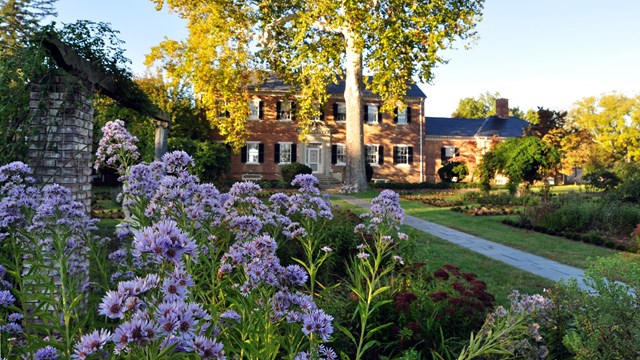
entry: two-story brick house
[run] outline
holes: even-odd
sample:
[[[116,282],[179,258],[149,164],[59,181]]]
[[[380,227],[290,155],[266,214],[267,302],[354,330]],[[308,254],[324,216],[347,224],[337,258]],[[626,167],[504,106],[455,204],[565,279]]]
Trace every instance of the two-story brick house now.
[[[314,175],[320,179],[342,179],[346,161],[346,116],[344,98],[344,83],[329,86],[327,90],[330,96],[321,116],[314,122],[314,126],[304,142],[299,142],[294,98],[289,97],[290,88],[277,78],[271,77],[252,93],[250,101],[250,113],[247,125],[249,136],[246,144],[239,153],[231,155],[231,178],[238,179],[280,179],[280,166],[293,162],[303,163],[312,168]],[[424,182],[424,156],[421,139],[424,127],[424,115],[423,106],[426,96],[416,85],[412,85],[406,95],[407,106],[403,109],[399,107],[392,113],[384,113],[380,111],[381,102],[379,97],[369,91],[363,91],[363,120],[366,157],[374,170],[374,179],[393,181]]]

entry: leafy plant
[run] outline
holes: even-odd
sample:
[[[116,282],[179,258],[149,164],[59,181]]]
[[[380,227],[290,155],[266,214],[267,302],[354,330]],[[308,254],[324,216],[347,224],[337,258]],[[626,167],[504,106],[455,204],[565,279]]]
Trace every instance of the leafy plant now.
[[[443,182],[460,182],[467,176],[469,172],[467,167],[464,163],[458,162],[451,162],[438,169],[438,175]]]
[[[283,180],[287,186],[290,186],[292,181],[297,175],[304,174],[312,174],[312,170],[309,166],[299,163],[296,162],[288,164],[282,166],[280,172],[281,170],[281,175]]]

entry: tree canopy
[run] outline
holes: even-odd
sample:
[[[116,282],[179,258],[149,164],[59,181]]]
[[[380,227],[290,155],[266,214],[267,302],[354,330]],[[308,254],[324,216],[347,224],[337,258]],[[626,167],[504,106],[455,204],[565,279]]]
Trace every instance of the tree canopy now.
[[[498,172],[504,175],[509,179],[509,187],[510,191],[514,191],[521,182],[525,181],[531,183],[542,175],[544,171],[553,169],[560,161],[560,154],[557,149],[546,142],[534,136],[527,136],[520,138],[510,138],[496,145],[492,150],[485,154],[477,170],[480,181],[486,187]]]
[[[602,162],[627,161],[640,161],[640,96],[630,97],[616,93],[612,93],[596,97],[588,97],[576,102],[575,106],[570,112],[568,121],[570,126],[588,133],[591,140],[599,150],[598,158]]]
[[[148,63],[158,61],[172,80],[190,82],[216,128],[236,148],[243,145],[247,135],[245,125],[249,112],[248,98],[250,91],[269,70],[292,86],[292,95],[296,96],[299,125],[303,136],[309,129],[312,118],[319,114],[318,104],[323,105],[327,98],[326,85],[345,79],[345,98],[347,113],[347,161],[345,182],[356,191],[366,188],[363,134],[361,116],[363,69],[369,70],[374,77],[365,85],[384,100],[383,111],[390,111],[403,97],[413,81],[429,82],[432,78],[432,67],[446,62],[438,52],[443,49],[452,47],[454,40],[473,38],[475,24],[480,18],[483,0],[392,0],[357,0],[340,2],[331,0],[283,0],[266,2],[214,0],[204,2],[197,0],[153,0],[159,10],[165,6],[188,21],[189,37],[184,41],[167,40],[153,50]],[[230,116],[220,120],[217,115],[221,111],[228,111]]]

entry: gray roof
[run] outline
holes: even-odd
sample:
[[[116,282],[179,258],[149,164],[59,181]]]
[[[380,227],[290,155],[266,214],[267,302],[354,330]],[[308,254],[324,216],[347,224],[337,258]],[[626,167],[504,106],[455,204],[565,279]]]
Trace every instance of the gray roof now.
[[[287,92],[292,88],[288,84],[284,83],[281,79],[275,76],[269,76],[258,88],[258,90],[265,91],[278,91]],[[343,79],[337,84],[329,84],[326,91],[330,94],[343,94],[345,89],[345,83]],[[409,97],[416,97],[427,98],[423,91],[419,88],[417,84],[411,84],[406,96]],[[366,90],[363,82],[362,87],[364,96],[376,96],[370,90]]]
[[[514,117],[503,118],[498,116],[489,116],[478,130],[475,136],[486,137],[491,137],[495,135],[506,138],[518,137],[523,135],[525,131],[530,125],[527,121]]]
[[[476,136],[483,137],[491,137],[495,135],[506,138],[517,137],[522,136],[529,123],[524,120],[514,117],[503,118],[496,116],[491,116],[485,119],[452,118],[430,117],[425,117],[425,132],[426,136],[443,136],[472,137]]]
[[[437,117],[425,117],[425,124],[426,127],[425,132],[426,136],[448,136],[469,137],[473,137],[486,119],[447,118]]]

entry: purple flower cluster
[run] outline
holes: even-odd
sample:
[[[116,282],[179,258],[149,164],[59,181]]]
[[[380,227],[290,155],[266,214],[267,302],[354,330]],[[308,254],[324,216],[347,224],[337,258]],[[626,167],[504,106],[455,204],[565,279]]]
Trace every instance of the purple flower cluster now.
[[[167,174],[178,174],[186,172],[188,167],[195,165],[193,158],[184,151],[172,151],[174,152],[167,153],[162,156],[162,162],[164,163]]]
[[[132,164],[135,160],[139,158],[139,153],[135,143],[139,140],[133,136],[126,130],[124,121],[118,119],[113,121],[107,122],[102,129],[103,135],[100,141],[96,154],[96,160],[93,167],[97,170],[101,166],[106,166],[116,169],[120,174],[124,174],[128,166]]]
[[[14,162],[0,167],[0,229],[6,229],[12,227],[17,228],[26,226],[25,212],[32,210],[36,207],[40,198],[39,190],[34,186],[35,180],[31,175],[31,170],[29,166],[21,162]],[[8,236],[10,233],[0,232],[0,240]]]
[[[292,182],[293,186],[300,186],[298,193],[291,196],[289,198],[286,214],[290,216],[298,213],[303,217],[311,220],[324,219],[329,220],[333,218],[330,202],[327,195],[320,197],[320,192],[317,187],[319,181],[314,176],[306,174],[298,174]]]
[[[119,196],[123,206],[129,207],[137,202],[143,201],[147,204],[154,195],[159,185],[160,181],[165,175],[165,165],[161,162],[153,162],[150,164],[138,164],[134,165],[130,168],[129,173],[122,178],[127,185]]]
[[[114,331],[112,335],[105,331],[93,333],[91,336],[83,337],[76,347],[77,358],[82,359],[103,347],[106,342],[114,343],[114,353],[130,352],[133,347],[146,347],[157,340],[163,349],[172,345],[175,352],[196,352],[204,358],[217,359],[225,359],[221,344],[202,335],[210,325],[211,316],[199,304],[185,301],[189,292],[188,288],[194,285],[190,275],[181,266],[175,266],[173,272],[163,279],[152,273],[145,277],[119,283],[116,291],[109,291],[102,299],[99,313],[113,319],[125,320]]]
[[[322,360],[336,360],[338,357],[334,350],[323,345],[319,345],[318,349],[315,356],[311,355],[307,352],[300,352],[293,360],[309,360],[313,359]]]
[[[42,348],[37,350],[34,354],[34,360],[55,360],[59,359],[59,355],[57,351],[54,347],[50,346],[46,346]]]
[[[383,190],[377,197],[372,200],[370,211],[361,215],[361,218],[370,220],[368,226],[366,226],[365,231],[372,233],[377,232],[381,226],[391,229],[399,230],[399,227],[404,218],[404,211],[401,207],[399,201],[399,195],[391,190]]]
[[[165,261],[176,263],[181,262],[183,255],[188,255],[194,258],[196,257],[196,244],[189,236],[178,227],[176,222],[172,220],[163,220],[136,233],[133,241],[134,255],[139,256],[146,253],[151,255],[151,260],[157,263]]]

